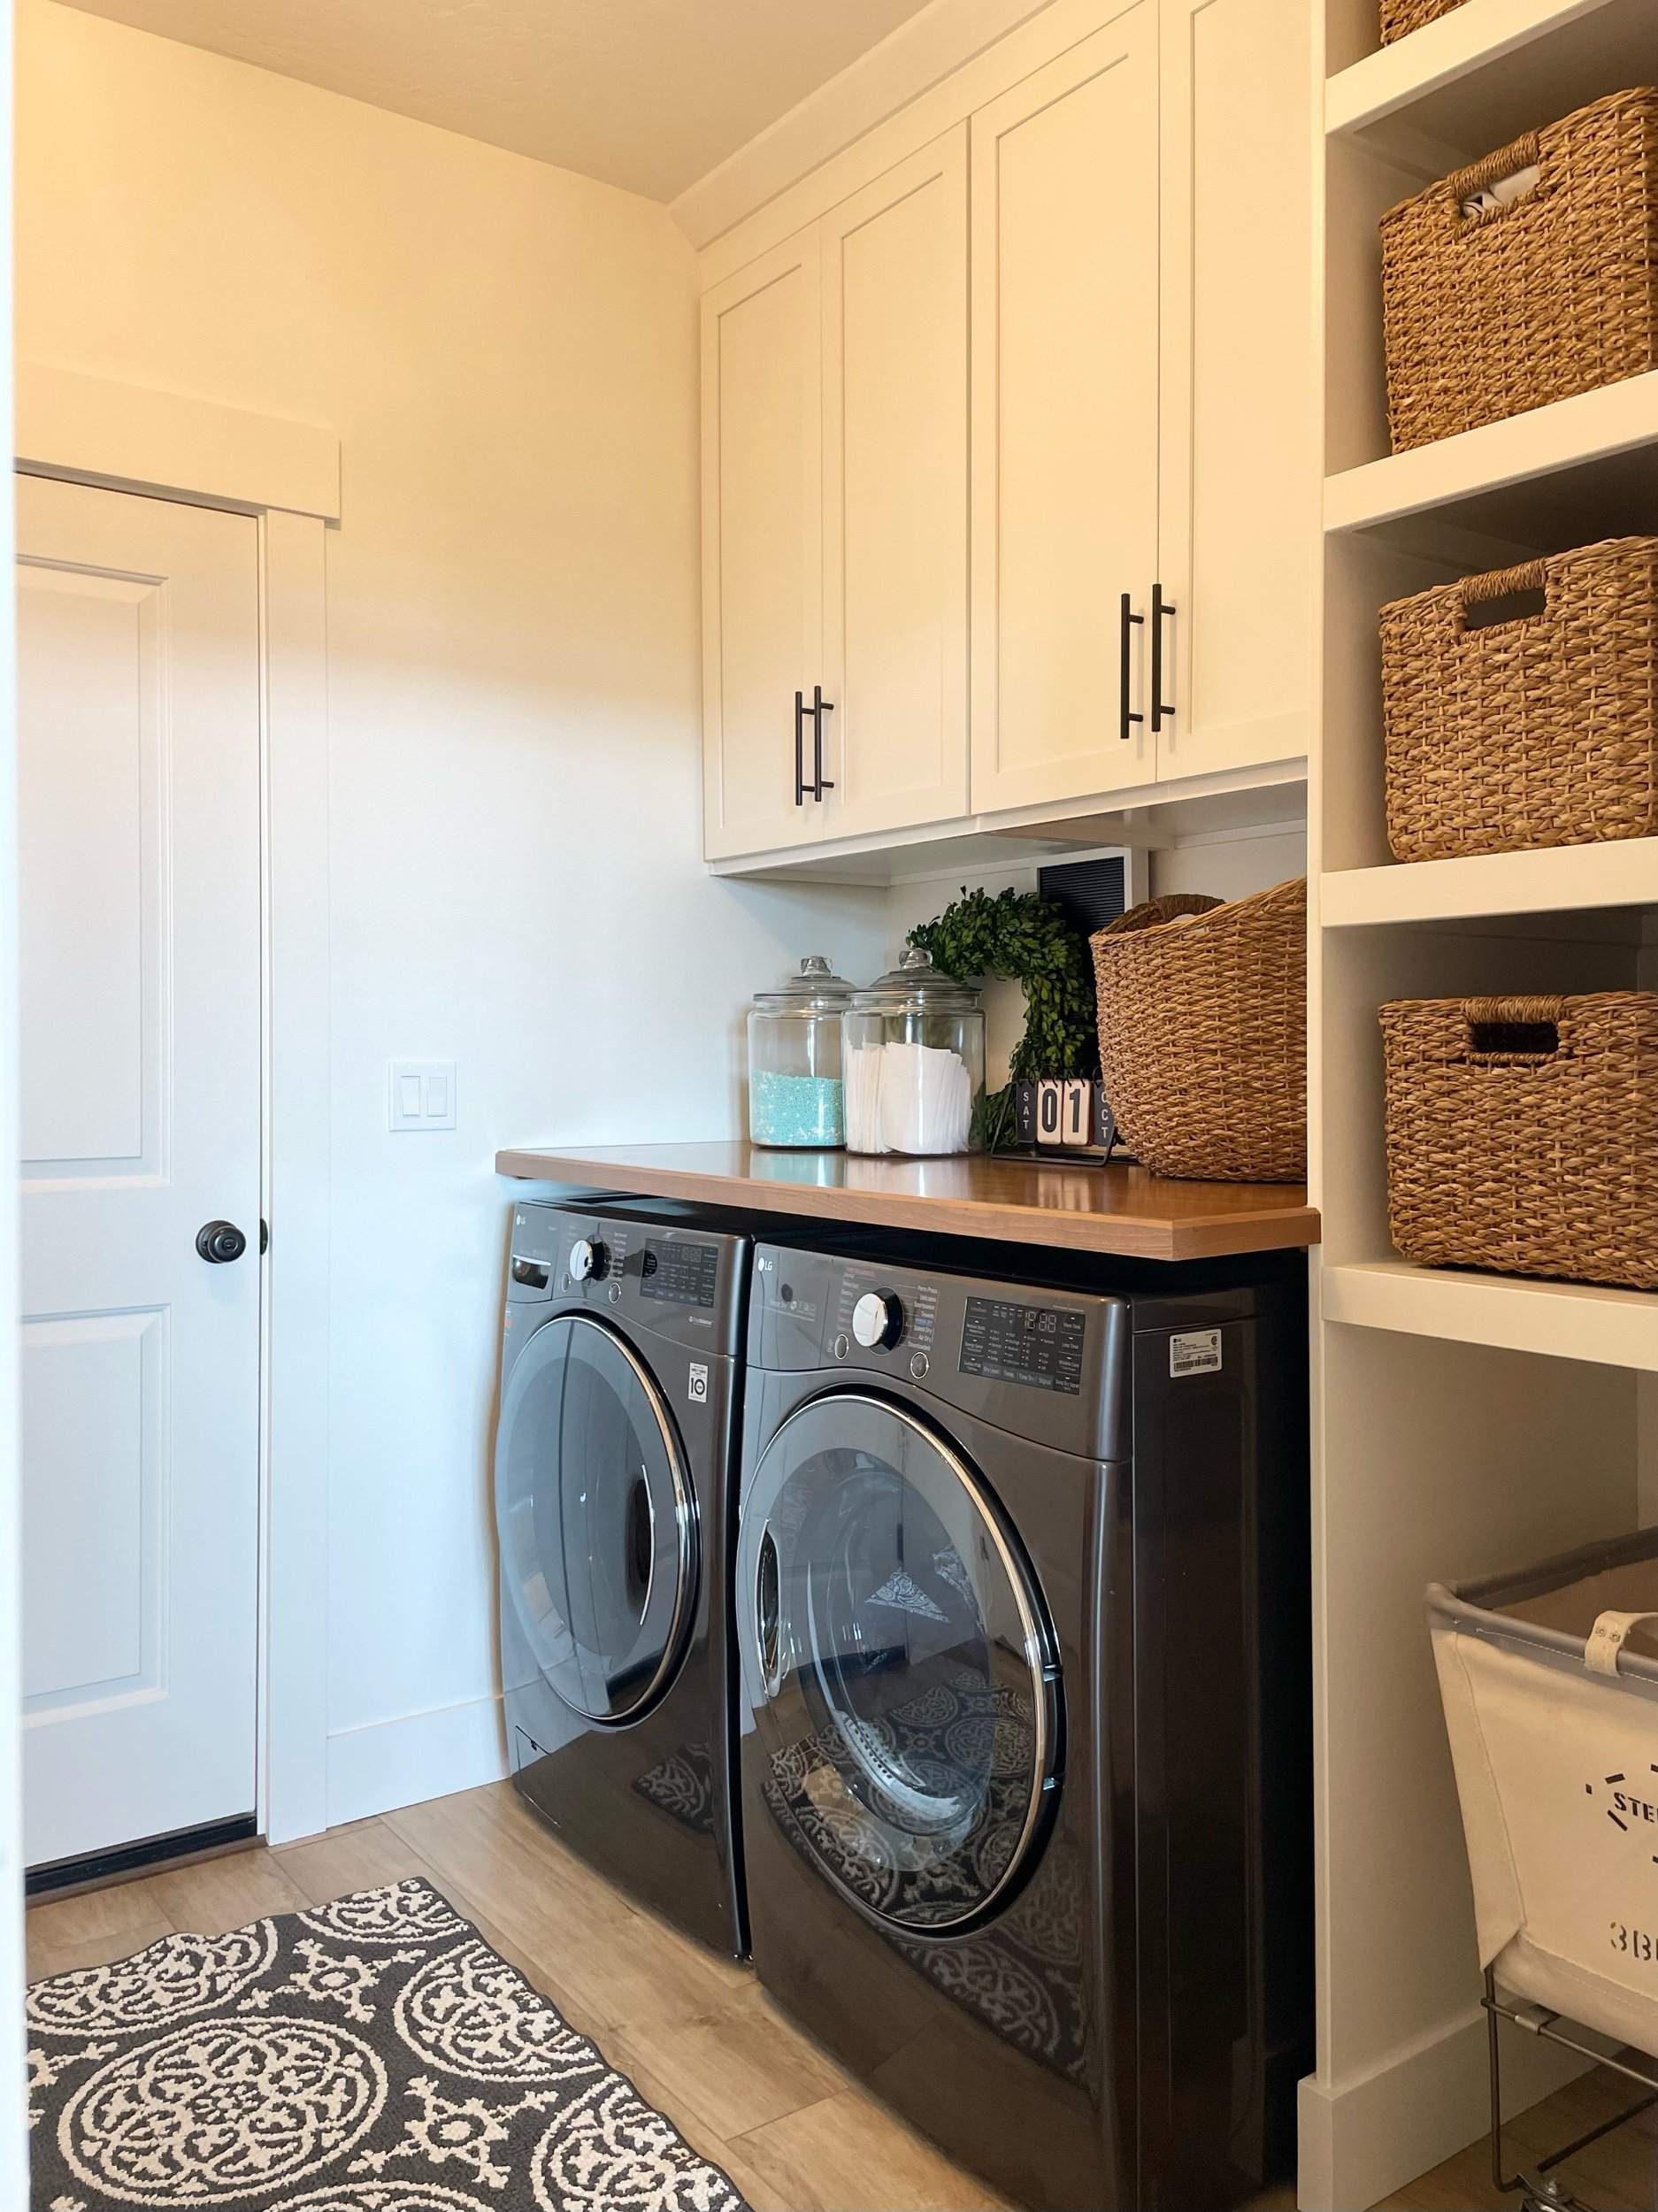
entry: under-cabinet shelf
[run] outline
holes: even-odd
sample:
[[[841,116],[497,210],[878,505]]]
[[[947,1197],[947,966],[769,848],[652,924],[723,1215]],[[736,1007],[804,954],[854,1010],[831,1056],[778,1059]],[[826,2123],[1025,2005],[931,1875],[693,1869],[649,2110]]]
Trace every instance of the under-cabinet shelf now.
[[[1655,837],[1327,872],[1321,877],[1319,912],[1324,927],[1337,929],[1658,905],[1658,841]]]
[[[1400,1259],[1326,1265],[1323,1271],[1323,1312],[1328,1321],[1631,1369],[1658,1372],[1658,1294],[1474,1272],[1424,1269]]]
[[[1332,535],[1386,529],[1403,544],[1431,522],[1489,539],[1556,551],[1614,534],[1650,530],[1658,503],[1658,371],[1653,371],[1424,446],[1363,464],[1325,478],[1324,528]]]
[[[1476,157],[1608,92],[1653,81],[1658,71],[1658,23],[1650,0],[1463,0],[1463,4],[1406,37],[1338,71],[1327,81],[1324,107],[1325,133],[1333,137],[1362,134],[1405,154],[1409,147],[1398,134],[1405,127],[1425,157],[1433,145]]]

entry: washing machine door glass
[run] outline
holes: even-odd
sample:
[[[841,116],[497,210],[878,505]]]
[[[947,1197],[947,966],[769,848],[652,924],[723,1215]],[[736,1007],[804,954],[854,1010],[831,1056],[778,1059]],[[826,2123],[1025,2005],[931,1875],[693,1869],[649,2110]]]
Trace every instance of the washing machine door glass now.
[[[1053,1637],[1032,1572],[992,1496],[962,1455],[918,1417],[889,1402],[844,1392],[810,1401],[779,1429],[746,1488],[741,1519],[739,1630],[764,1762],[762,1786],[769,1809],[793,1842],[869,1909],[905,1928],[940,1931],[982,1919],[1017,1885],[1045,1837],[1060,1771],[1060,1686]]]
[[[697,1568],[695,1503],[671,1417],[648,1368],[619,1334],[586,1316],[564,1315],[549,1321],[533,1336],[511,1371],[502,1409],[496,1455],[497,1521],[507,1586],[539,1667],[552,1689],[577,1712],[595,1721],[617,1723],[639,1717],[665,1690],[681,1657],[692,1619]]]

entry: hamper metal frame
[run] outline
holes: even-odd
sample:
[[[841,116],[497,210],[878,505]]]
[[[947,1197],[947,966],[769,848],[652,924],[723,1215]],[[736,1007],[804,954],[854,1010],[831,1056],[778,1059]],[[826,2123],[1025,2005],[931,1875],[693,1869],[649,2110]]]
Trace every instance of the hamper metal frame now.
[[[1482,2004],[1487,2016],[1490,2101],[1490,2152],[1493,2183],[1501,2192],[1523,2193],[1524,2204],[1549,2208],[1574,2206],[1578,2200],[1557,2191],[1545,2177],[1575,2155],[1658,2104],[1658,2070],[1645,2070],[1620,2056],[1611,2056],[1582,2039],[1589,2032],[1542,2006],[1500,1998],[1492,1969],[1485,1970]],[[1510,2177],[1505,2171],[1499,2022],[1505,2019],[1535,2036],[1565,2047],[1640,2085],[1648,2093],[1625,2109],[1593,2127],[1537,2162],[1531,2172],[1522,2169]]]

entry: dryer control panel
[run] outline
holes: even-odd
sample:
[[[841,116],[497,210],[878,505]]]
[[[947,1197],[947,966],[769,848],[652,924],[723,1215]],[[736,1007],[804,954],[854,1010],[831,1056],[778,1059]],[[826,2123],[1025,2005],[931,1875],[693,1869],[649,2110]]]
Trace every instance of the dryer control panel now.
[[[1080,1392],[1087,1316],[1082,1309],[979,1296],[968,1296],[959,1356],[960,1371],[1077,1396]]]
[[[1129,1309],[1125,1302],[1071,1291],[1010,1286],[965,1276],[761,1245],[756,1248],[748,1343],[750,1365],[779,1371],[842,1371],[849,1382],[883,1379],[902,1394],[983,1418],[1061,1449],[1098,1457],[1117,1457],[1125,1447]]]

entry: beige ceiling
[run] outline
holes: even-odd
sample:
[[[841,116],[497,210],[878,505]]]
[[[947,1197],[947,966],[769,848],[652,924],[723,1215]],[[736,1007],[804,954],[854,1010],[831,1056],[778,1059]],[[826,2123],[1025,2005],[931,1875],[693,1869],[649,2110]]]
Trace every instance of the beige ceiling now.
[[[71,0],[90,12],[360,99],[663,200],[670,200],[917,12],[925,0]]]

